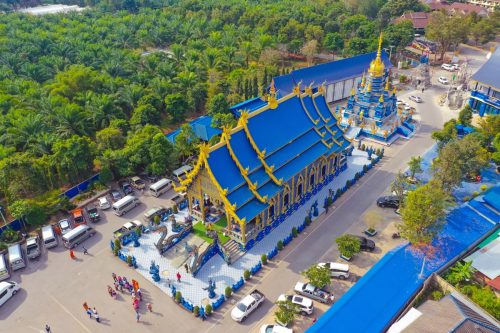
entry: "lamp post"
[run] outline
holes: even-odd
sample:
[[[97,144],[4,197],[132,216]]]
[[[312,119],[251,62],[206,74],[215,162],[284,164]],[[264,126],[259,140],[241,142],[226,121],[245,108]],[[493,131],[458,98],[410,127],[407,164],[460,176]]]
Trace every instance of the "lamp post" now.
[[[5,225],[7,224],[4,214],[4,210],[3,206],[0,205],[0,215]]]

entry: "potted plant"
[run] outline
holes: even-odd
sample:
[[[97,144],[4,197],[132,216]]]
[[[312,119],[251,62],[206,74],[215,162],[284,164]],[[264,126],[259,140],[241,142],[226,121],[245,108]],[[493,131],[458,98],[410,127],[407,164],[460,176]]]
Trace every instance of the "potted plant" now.
[[[227,299],[231,297],[232,293],[232,288],[229,286],[228,285],[225,289],[225,298]]]
[[[283,248],[284,247],[282,239],[281,241],[280,239],[277,243],[277,247],[278,251],[281,251]]]
[[[180,303],[182,298],[182,295],[180,291],[177,291],[175,295],[175,301],[178,303]]]
[[[347,261],[350,261],[354,255],[360,252],[360,246],[361,246],[359,238],[355,237],[356,236],[348,235],[346,234],[339,237],[336,240],[340,254],[341,254],[341,258]]]
[[[194,316],[197,317],[199,316],[200,309],[199,306],[194,306],[193,311]]]
[[[284,300],[276,302],[277,308],[275,315],[275,320],[279,325],[287,327],[291,324],[297,315],[300,311],[299,305],[292,303],[292,300]]]
[[[245,280],[249,280],[251,275],[251,274],[249,270],[245,270],[243,276]]]
[[[211,305],[209,303],[207,306],[206,304],[205,310],[205,314],[206,316],[210,316],[212,314],[212,310],[213,310]]]
[[[266,254],[262,254],[261,257],[261,261],[262,265],[267,265],[268,261],[267,255]]]
[[[367,227],[364,231],[365,234],[371,237],[375,236],[377,233],[376,227],[380,222],[382,218],[378,211],[372,210],[366,213],[363,218],[365,223]]]
[[[296,238],[298,234],[298,231],[296,227],[293,227],[292,230],[292,234],[294,238]]]

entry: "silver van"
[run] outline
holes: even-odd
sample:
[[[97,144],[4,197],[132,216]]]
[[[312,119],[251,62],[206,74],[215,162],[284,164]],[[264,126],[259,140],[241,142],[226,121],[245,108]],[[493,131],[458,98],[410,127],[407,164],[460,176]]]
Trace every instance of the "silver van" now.
[[[2,281],[9,278],[10,277],[10,273],[8,265],[6,263],[6,259],[4,254],[0,254],[0,281]]]
[[[87,239],[94,235],[97,232],[93,228],[86,225],[82,224],[73,229],[64,235],[63,234],[62,240],[65,247],[70,249],[80,244]]]
[[[24,258],[22,249],[20,244],[16,244],[12,245],[8,248],[9,260],[10,265],[12,270],[14,271],[18,269],[24,268],[26,265],[25,258]]]
[[[58,245],[58,240],[51,225],[47,225],[47,226],[42,227],[42,237],[45,248],[50,248],[54,247]]]
[[[171,188],[172,188],[172,181],[166,178],[163,178],[151,185],[150,184],[149,190],[152,196],[158,197],[162,194],[166,192]]]
[[[112,205],[113,210],[116,215],[120,216],[124,214],[134,208],[141,203],[139,201],[135,196],[129,195],[128,195],[123,198],[119,200]]]

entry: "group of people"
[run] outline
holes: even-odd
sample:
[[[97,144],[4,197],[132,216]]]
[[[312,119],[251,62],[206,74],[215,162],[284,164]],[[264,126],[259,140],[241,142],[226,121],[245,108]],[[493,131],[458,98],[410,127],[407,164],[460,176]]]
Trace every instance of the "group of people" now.
[[[137,281],[133,280],[131,284],[126,277],[117,276],[114,272],[112,275],[114,282],[114,286],[115,290],[108,285],[108,292],[112,297],[116,298],[116,292],[118,291],[122,292],[125,290],[131,294],[132,298],[132,305],[134,309],[136,314],[136,319],[139,323],[140,316],[139,309],[140,303],[143,299],[142,292]],[[152,304],[148,302],[147,306],[148,312],[152,312]]]
[[[92,307],[88,306],[87,302],[84,302],[83,305],[84,309],[89,316],[89,317],[91,320],[93,316],[99,324],[100,321],[100,318],[98,313],[95,307],[91,308]]]

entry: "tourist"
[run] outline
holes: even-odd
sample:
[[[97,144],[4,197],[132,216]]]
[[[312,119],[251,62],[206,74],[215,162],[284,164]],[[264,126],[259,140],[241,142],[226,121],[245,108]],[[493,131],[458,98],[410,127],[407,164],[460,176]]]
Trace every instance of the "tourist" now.
[[[139,312],[137,310],[136,312],[136,316],[137,324],[139,322],[140,316]]]
[[[117,277],[115,273],[112,273],[112,275],[114,282],[117,282]]]
[[[176,275],[178,283],[182,282],[181,281],[181,275],[178,271]]]
[[[70,258],[72,259],[76,259],[76,255],[75,257],[74,252],[73,250],[70,250]]]
[[[139,287],[137,290],[137,296],[138,296],[140,301],[142,301],[142,293]]]
[[[84,255],[88,255],[88,250],[83,246],[82,245],[83,253]]]
[[[147,306],[148,311],[151,312],[152,312],[152,304],[150,303],[148,303]]]
[[[49,325],[47,324],[46,323],[45,328],[46,333],[51,333],[51,329]]]
[[[167,278],[167,283],[169,288],[171,288],[171,282],[170,278]]]
[[[100,323],[100,318],[98,313],[97,312],[96,310],[94,313],[94,317],[95,316],[97,322]]]
[[[186,262],[184,265],[184,267],[186,271],[186,273],[189,273],[189,268]]]

